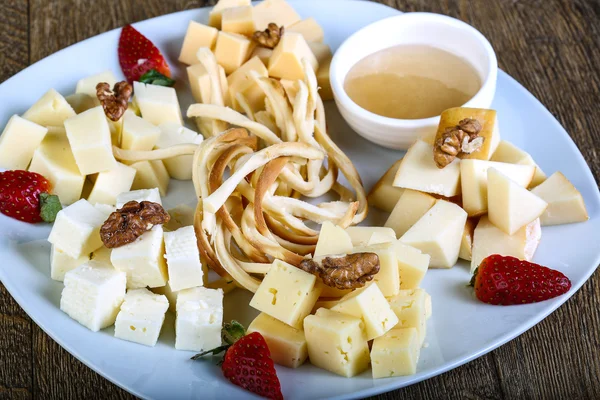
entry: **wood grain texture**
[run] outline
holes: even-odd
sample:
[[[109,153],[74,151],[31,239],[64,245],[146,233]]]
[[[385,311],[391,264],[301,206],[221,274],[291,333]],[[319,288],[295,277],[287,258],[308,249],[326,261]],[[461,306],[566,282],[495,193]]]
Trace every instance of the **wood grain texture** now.
[[[500,66],[535,95],[565,127],[581,150],[598,183],[600,171],[600,0],[381,0],[381,2],[405,11],[427,11],[447,14],[470,23],[487,36],[497,52]],[[521,336],[487,355],[445,374],[398,391],[382,395],[378,399],[466,398],[471,399],[600,399],[600,276],[597,272],[573,298],[542,322]],[[69,45],[122,25],[181,10],[214,4],[214,1],[154,0],[2,0],[0,19],[0,80],[5,80],[28,65]],[[44,333],[29,318],[0,284],[0,398],[90,398],[129,399],[134,397],[104,379],[71,356]]]

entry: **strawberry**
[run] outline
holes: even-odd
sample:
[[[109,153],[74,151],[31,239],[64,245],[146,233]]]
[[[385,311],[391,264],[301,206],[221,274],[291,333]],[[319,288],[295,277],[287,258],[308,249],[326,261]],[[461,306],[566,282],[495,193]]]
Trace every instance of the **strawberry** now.
[[[21,170],[13,170],[11,171],[0,172],[0,212],[8,216],[25,222],[34,223],[44,221],[49,222],[53,222],[61,208],[60,202],[57,196],[49,194],[51,190],[51,186],[48,180],[40,174],[33,172]]]
[[[130,25],[126,25],[121,32],[118,49],[119,60],[123,73],[129,82],[139,81],[143,75],[153,70],[168,78],[171,76],[169,67],[164,57],[156,46],[151,41]]]
[[[223,326],[222,340],[227,344],[196,355],[191,359],[196,360],[208,354],[217,354],[226,350],[221,366],[224,376],[234,384],[261,396],[272,399],[283,399],[280,383],[267,345],[265,340],[259,332],[254,332],[246,335],[244,327],[235,320]]]
[[[560,272],[540,265],[508,256],[496,255],[489,256],[483,260],[475,272],[471,282],[477,298],[483,302],[495,305],[510,305],[532,303],[547,300],[561,295],[569,291],[571,284],[570,280]]]

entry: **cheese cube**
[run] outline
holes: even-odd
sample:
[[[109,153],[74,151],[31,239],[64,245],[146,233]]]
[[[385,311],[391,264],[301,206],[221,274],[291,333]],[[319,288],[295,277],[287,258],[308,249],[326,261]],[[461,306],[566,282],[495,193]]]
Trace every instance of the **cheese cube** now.
[[[211,83],[209,74],[203,64],[198,63],[190,66],[186,69],[193,97],[197,103],[202,103],[209,104],[211,100]]]
[[[67,136],[76,162],[81,174],[86,175],[114,169],[117,163],[113,155],[110,129],[102,107],[98,106],[68,119],[64,123]]]
[[[60,309],[72,318],[92,331],[98,331],[109,326],[114,323],[125,295],[126,279],[125,274],[116,270],[108,264],[95,261],[89,261],[65,274],[64,285],[60,301]]]
[[[451,268],[457,261],[460,248],[461,239],[467,217],[467,213],[460,207],[453,203],[443,200],[438,200],[435,205],[404,234],[399,241],[414,247],[431,256],[430,267],[435,268]]]
[[[397,236],[400,237],[405,233],[435,204],[436,200],[433,196],[425,193],[409,189],[406,189],[403,193],[392,211],[385,224],[386,227],[392,228]]]
[[[335,225],[329,221],[325,221],[322,225],[317,244],[314,253],[314,257],[328,255],[349,254],[352,250],[352,242],[350,237],[344,229]]]
[[[162,205],[162,203],[158,188],[151,188],[153,189],[132,190],[134,191],[126,192],[122,193],[117,196],[116,205],[117,208],[122,208],[124,204],[130,201],[138,201],[136,202],[148,201],[156,203]]]
[[[50,275],[53,280],[61,281],[62,282],[66,273],[74,269],[80,265],[90,260],[89,254],[84,254],[80,257],[76,258],[71,257],[59,248],[54,245],[51,245],[50,262]]]
[[[321,288],[315,286],[317,277],[280,260],[275,260],[250,302],[250,306],[275,318],[295,328],[300,329],[304,318],[310,313],[321,292]]]
[[[130,111],[126,111],[123,117],[123,127],[120,147],[126,150],[136,150],[147,151],[153,149],[160,135],[160,129],[146,120],[139,117]]]
[[[130,167],[136,170],[135,178],[131,186],[131,190],[147,189],[158,188],[161,196],[166,196],[170,179],[168,172],[164,164],[161,160],[155,160],[151,161],[141,161],[130,165]]]
[[[221,27],[222,31],[227,32],[250,36],[256,31],[255,23],[253,17],[253,10],[252,6],[243,6],[239,7],[234,7],[225,9],[222,14],[222,18]]]
[[[50,89],[35,103],[23,114],[23,118],[42,126],[61,126],[67,119],[76,116],[75,112],[63,96],[54,89]]]
[[[417,364],[420,352],[420,346],[418,342],[418,336],[415,328],[398,328],[390,331],[385,335],[374,340],[370,355],[371,360],[373,379],[412,375],[416,373]]]
[[[176,311],[177,296],[179,292],[173,291],[170,286],[168,282],[165,286],[153,288],[151,288],[152,293],[163,295],[167,297],[169,304],[168,310],[175,313]]]
[[[83,93],[75,93],[65,97],[65,99],[73,109],[77,115],[90,109],[95,107],[99,105],[99,101],[96,96],[93,97],[87,94]]]
[[[185,204],[182,204],[168,210],[168,212],[171,218],[169,222],[163,226],[170,231],[174,231],[183,227],[189,226],[193,226],[194,222],[195,213],[195,209]]]
[[[93,204],[100,203],[115,205],[117,197],[120,193],[130,190],[136,174],[136,169],[118,162],[117,165],[113,170],[101,172],[96,175],[95,182],[90,194],[88,197],[88,201]]]
[[[330,69],[332,57],[327,57],[323,62],[319,62],[319,67],[316,73],[317,81],[319,88],[319,93],[323,101],[334,100],[333,92],[330,81]]]
[[[309,47],[316,58],[319,64],[321,69],[322,65],[330,61],[333,55],[332,54],[330,47],[326,44],[316,41],[307,41]]]
[[[258,111],[264,109],[265,105],[265,94],[256,83],[251,75],[251,71],[255,71],[260,77],[268,77],[268,73],[267,69],[261,60],[255,56],[245,63],[227,78],[229,89],[228,95],[232,104],[233,108],[240,112],[243,112],[234,94],[241,93],[245,97],[252,110]]]
[[[112,251],[113,250],[103,246],[93,252],[90,256],[91,261],[92,260],[97,261],[105,263],[112,265],[110,260],[110,256]]]
[[[165,296],[152,293],[146,288],[141,289],[129,290],[126,294],[115,322],[115,328],[114,335],[118,338],[152,347],[156,345],[165,318],[165,314],[169,306],[168,300]]]
[[[189,350],[199,352],[212,349],[221,345],[221,331],[223,320],[223,291],[220,289],[210,289],[202,287],[187,289],[178,292],[176,309],[177,313],[175,329],[176,329],[176,337],[175,348],[178,350]]]
[[[538,196],[548,203],[548,207],[540,217],[542,226],[565,224],[585,221],[589,219],[585,204],[582,195],[564,175],[560,172],[556,172],[538,186],[533,189],[532,193]]]
[[[199,62],[197,55],[198,50],[202,47],[213,49],[217,39],[218,31],[216,28],[204,25],[194,21],[190,21],[187,30],[179,57],[180,62],[190,65],[196,64]]]
[[[367,245],[369,246],[378,244],[391,243],[396,241],[396,236],[394,235],[390,235],[383,233],[379,232],[375,232],[371,237]]]
[[[387,297],[396,295],[400,289],[400,277],[397,257],[396,254],[395,243],[388,242],[388,243],[375,244],[364,247],[355,247],[351,253],[375,253],[379,257],[380,269],[373,279],[383,295]],[[343,297],[341,301],[345,300]],[[395,237],[393,241],[395,242]]]
[[[342,376],[351,377],[360,374],[368,368],[369,362],[369,351],[366,337],[364,331],[364,324],[359,318],[325,309],[318,309],[316,315],[309,315],[304,320],[304,329],[309,357],[311,364]]]
[[[405,155],[394,179],[393,186],[412,189],[428,193],[433,193],[447,197],[451,197],[460,194],[460,160],[457,158],[441,170],[436,165],[433,158],[433,149],[431,145],[419,140],[410,147]]]
[[[331,310],[359,318],[364,322],[365,326],[367,340],[373,339],[382,335],[386,332],[394,327],[399,321],[376,283],[372,283],[363,288],[357,289],[343,297]]]
[[[402,290],[415,289],[419,287],[428,269],[430,261],[430,256],[411,246],[406,245],[399,240],[395,244],[396,255],[398,263],[400,278],[400,289]]]
[[[167,261],[169,281],[172,290],[177,291],[198,286],[203,286],[203,270],[197,245],[197,240],[193,226],[187,226],[172,232],[164,232],[165,250],[165,257]]]
[[[274,363],[290,368],[297,368],[305,362],[308,356],[306,340],[303,330],[294,328],[275,319],[264,313],[260,313],[252,322],[248,328],[247,333],[258,332],[263,336],[271,353],[271,357]]]
[[[375,207],[386,212],[391,213],[398,201],[404,189],[395,187],[392,185],[396,174],[402,160],[402,158],[395,162],[375,184],[370,191],[367,197],[369,206]]]
[[[522,228],[512,235],[508,235],[491,223],[487,216],[483,216],[475,228],[473,242],[471,266],[471,273],[473,273],[483,259],[492,254],[500,254],[504,256],[512,256],[524,260],[531,261],[541,238],[541,233],[540,220],[537,219]]]
[[[242,35],[220,31],[218,35],[214,53],[217,60],[218,64],[222,66],[228,75],[232,73],[244,63],[248,58],[254,47],[253,41]]]
[[[473,237],[475,226],[473,219],[467,219],[461,240],[461,244],[459,254],[459,258],[469,261],[471,260],[472,254]]]
[[[9,120],[0,137],[0,168],[25,170],[29,165],[36,149],[42,142],[49,129],[15,115],[9,119]]]
[[[222,23],[222,15],[225,10],[232,7],[251,6],[251,0],[219,0],[215,6],[211,10],[209,16],[209,25],[218,29],[221,29]]]
[[[368,245],[373,235],[377,233],[389,237],[395,237],[395,233],[391,228],[387,227],[380,227],[352,226],[345,229],[346,233],[350,236],[351,242],[354,247],[364,246]]]
[[[508,163],[513,164],[535,166],[535,173],[529,187],[535,187],[546,180],[546,175],[533,159],[531,155],[509,142],[504,140],[501,140],[498,145],[490,160],[493,161]]]
[[[311,314],[314,314],[318,309],[322,308],[326,309],[330,309],[334,306],[340,301],[338,300],[329,300],[319,299],[315,304],[312,311],[311,310]]]
[[[402,290],[400,293],[389,300],[390,305],[399,320],[395,328],[416,328],[419,341],[419,346],[423,345],[426,336],[427,306],[426,304],[427,300],[426,292],[422,289],[418,288],[411,290]]]
[[[156,85],[134,82],[134,100],[139,107],[143,118],[147,121],[155,125],[159,125],[166,122],[173,122],[182,125],[183,121],[181,111],[175,89],[171,87],[160,86]]]
[[[111,90],[118,81],[114,74],[109,70],[98,73],[85,78],[81,79],[77,82],[76,91],[77,94],[85,94],[97,100],[97,92],[96,88],[97,84],[103,82],[108,83],[111,88]]]
[[[268,65],[269,60],[272,55],[273,51],[272,49],[267,48],[259,46],[258,46],[252,51],[250,58],[257,57],[264,63],[262,64]]]
[[[322,28],[313,17],[312,17],[299,21],[293,24],[286,28],[286,32],[291,32],[300,33],[304,37],[307,42],[323,42],[324,37],[324,33]]]
[[[167,268],[164,256],[164,251],[163,230],[162,225],[155,225],[152,229],[144,233],[133,242],[113,249],[111,253],[111,262],[115,268],[127,274],[127,288],[132,289],[146,287],[157,287],[164,286],[167,282]]]
[[[274,23],[280,26],[289,27],[302,19],[300,17],[296,12],[285,0],[265,0],[256,5],[254,9],[254,15],[256,23],[256,30],[265,30],[268,26],[269,23]]]
[[[316,73],[319,68],[319,64],[303,36],[298,33],[286,33],[281,39],[278,45],[274,48],[273,53],[270,59],[268,68],[269,76],[283,79],[298,80],[304,78],[304,68],[302,63],[302,59],[306,59]]]
[[[196,144],[202,142],[202,136],[198,134],[194,131],[175,123],[164,123],[159,126],[161,132],[156,145],[156,149],[162,149],[181,144]],[[185,155],[170,158],[163,160],[164,164],[172,178],[182,180],[190,180],[192,177],[192,167],[193,155]]]
[[[92,206],[87,200],[82,199],[64,208],[57,215],[49,236],[48,241],[59,248],[65,253],[73,258],[78,258],[85,254],[89,254],[103,245],[100,236],[99,231],[105,220],[105,215]]]

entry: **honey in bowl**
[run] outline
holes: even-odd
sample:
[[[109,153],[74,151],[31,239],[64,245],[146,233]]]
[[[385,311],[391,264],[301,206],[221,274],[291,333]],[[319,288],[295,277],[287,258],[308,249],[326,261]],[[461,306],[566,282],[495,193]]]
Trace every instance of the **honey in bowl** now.
[[[345,80],[344,87],[347,94],[356,104],[373,113],[386,117],[400,119],[417,119],[428,118],[440,115],[445,109],[461,106],[473,97],[481,87],[482,83],[480,76],[474,67],[466,60],[454,54],[434,47],[423,45],[399,45],[376,52],[361,60],[351,68]]]

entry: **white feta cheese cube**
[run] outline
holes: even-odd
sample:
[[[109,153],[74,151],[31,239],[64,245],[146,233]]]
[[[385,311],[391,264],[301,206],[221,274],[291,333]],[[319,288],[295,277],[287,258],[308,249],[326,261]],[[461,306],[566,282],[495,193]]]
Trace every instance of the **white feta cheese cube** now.
[[[54,89],[50,89],[35,103],[23,114],[23,118],[42,126],[61,126],[65,120],[76,115],[75,112],[63,96]]]
[[[177,296],[179,292],[173,291],[170,286],[169,282],[164,286],[150,289],[154,293],[166,296],[169,302],[169,311],[175,313],[176,311]]]
[[[98,173],[95,177],[94,187],[88,197],[88,201],[93,204],[100,203],[108,204],[112,205],[116,203],[117,196],[122,193],[130,190],[136,174],[136,169],[121,163],[116,163],[116,167],[111,170]]]
[[[111,205],[99,203],[93,204],[96,209],[104,214],[107,219],[112,213],[116,211],[115,207]]]
[[[89,261],[65,274],[64,285],[60,302],[60,309],[72,318],[92,331],[98,331],[109,326],[114,323],[125,295],[126,281],[126,274],[118,271],[108,264],[95,261]]]
[[[159,125],[161,133],[156,144],[156,149],[162,149],[181,144],[187,144],[200,143],[202,140],[202,136],[192,130],[172,122],[169,122]],[[190,180],[192,176],[192,169],[193,155],[185,155],[170,158],[163,160],[170,176],[175,179],[184,180]]]
[[[90,260],[89,254],[83,254],[80,258],[75,258],[71,257],[59,248],[54,245],[51,245],[50,261],[51,273],[51,278],[58,281],[63,281],[66,273],[74,269],[80,265]]]
[[[165,257],[167,261],[169,280],[171,288],[175,291],[199,286],[203,286],[203,271],[194,228],[193,226],[187,226],[172,232],[164,232],[165,250]]]
[[[176,338],[175,348],[179,350],[204,351],[217,347],[221,345],[221,333],[223,318],[223,291],[220,289],[210,289],[202,287],[186,289],[179,292],[177,297]]]
[[[126,192],[119,194],[116,199],[116,208],[122,208],[124,204],[130,201],[136,201],[140,202],[144,201],[148,201],[156,203],[162,205],[159,189],[157,188],[151,189],[143,189]]]
[[[14,115],[9,120],[0,137],[0,168],[11,169],[20,169],[24,170],[28,167],[36,149],[41,143],[49,129],[44,127],[16,115]]]
[[[99,261],[112,265],[111,261],[110,260],[110,256],[112,252],[112,249],[103,246],[98,249],[94,251],[91,255],[90,259],[95,261]]]
[[[181,111],[175,89],[171,87],[168,87],[134,82],[134,100],[139,107],[143,118],[154,125],[159,125],[165,122],[174,122],[183,125],[183,121]]]
[[[163,295],[158,295],[151,292],[147,289],[143,288],[141,289],[129,290],[126,294],[119,313],[115,322],[115,337],[125,340],[149,346],[155,346],[161,330],[169,304],[167,298]]]

